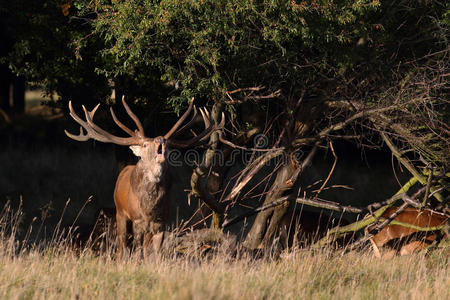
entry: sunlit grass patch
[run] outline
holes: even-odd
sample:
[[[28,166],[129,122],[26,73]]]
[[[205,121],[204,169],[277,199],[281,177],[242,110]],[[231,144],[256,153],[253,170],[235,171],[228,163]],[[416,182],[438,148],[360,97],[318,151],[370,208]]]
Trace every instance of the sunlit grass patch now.
[[[305,251],[293,252],[276,259],[268,258],[257,259],[249,257],[233,258],[220,252],[207,258],[201,257],[167,255],[163,257],[153,256],[145,260],[133,256],[125,261],[115,261],[113,251],[98,255],[87,249],[83,251],[74,251],[69,240],[51,240],[45,245],[24,245],[14,235],[18,213],[12,212],[0,219],[0,299],[7,299],[137,299],[357,299],[450,299],[449,249],[439,249],[427,254],[421,253],[385,260],[375,259],[369,251],[344,253],[327,250],[317,252]]]

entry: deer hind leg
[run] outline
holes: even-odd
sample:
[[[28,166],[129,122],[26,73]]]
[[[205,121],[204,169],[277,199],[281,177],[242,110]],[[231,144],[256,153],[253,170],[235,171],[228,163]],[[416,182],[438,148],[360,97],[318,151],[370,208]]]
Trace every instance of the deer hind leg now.
[[[164,238],[163,224],[158,223],[150,222],[149,227],[149,231],[145,233],[144,238],[143,247],[144,253],[144,257],[148,256],[150,249],[150,242],[152,245],[153,251],[156,253],[160,253],[162,246],[162,245]]]
[[[122,259],[124,251],[126,251],[126,234],[127,230],[126,225],[127,220],[126,217],[118,213],[116,215],[117,236],[117,250],[116,255],[118,259]]]
[[[148,231],[144,234],[143,243],[143,252],[144,258],[148,257],[149,253],[149,248],[150,242],[151,242],[153,237],[153,233],[152,233]]]
[[[402,247],[400,251],[400,255],[406,255],[419,251],[424,248],[428,246],[428,245],[426,242],[422,241],[414,241],[412,242],[407,244]]]
[[[164,233],[163,231],[155,234],[148,232],[144,234],[144,238],[143,249],[144,257],[148,257],[149,254],[152,249],[154,253],[160,253],[161,251],[162,246],[164,238]],[[152,246],[152,248],[150,248],[150,243]]]
[[[152,243],[153,249],[155,252],[156,253],[160,253],[162,246],[164,238],[164,231],[162,231],[158,233],[154,235],[153,235],[152,239]]]
[[[374,238],[370,238],[369,240],[372,246],[374,256],[377,258],[381,258],[382,257],[381,253],[377,244],[373,239]]]

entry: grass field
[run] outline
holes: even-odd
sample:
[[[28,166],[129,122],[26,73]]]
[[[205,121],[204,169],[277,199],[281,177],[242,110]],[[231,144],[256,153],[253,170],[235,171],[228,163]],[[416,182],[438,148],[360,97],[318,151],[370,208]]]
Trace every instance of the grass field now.
[[[450,299],[450,277],[448,263],[448,253],[442,250],[434,252],[430,256],[416,255],[395,258],[386,262],[373,258],[367,253],[351,253],[341,256],[328,253],[315,253],[303,252],[289,255],[278,260],[230,259],[219,256],[210,259],[192,260],[181,258],[170,258],[158,259],[154,257],[145,261],[133,259],[118,263],[106,255],[95,256],[87,252],[78,257],[68,249],[51,247],[12,255],[6,251],[4,243],[0,247],[0,299],[7,299]]]
[[[302,250],[286,252],[277,258],[267,257],[256,259],[245,253],[235,256],[220,251],[207,257],[195,255],[185,256],[170,254],[163,256],[151,256],[144,260],[134,256],[122,261],[115,261],[112,248],[101,254],[95,254],[87,248],[75,251],[67,238],[59,239],[57,233],[49,241],[36,244],[27,241],[28,234],[21,240],[17,239],[18,226],[21,215],[20,211],[9,209],[0,213],[0,299],[450,299],[450,285],[449,248],[438,249],[427,254],[422,253],[385,260],[375,259],[369,250],[345,253],[329,250],[314,252]]]

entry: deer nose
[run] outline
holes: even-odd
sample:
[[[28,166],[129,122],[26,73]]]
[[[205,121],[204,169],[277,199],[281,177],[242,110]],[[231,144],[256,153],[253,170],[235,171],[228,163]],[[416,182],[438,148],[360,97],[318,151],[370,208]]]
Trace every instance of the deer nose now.
[[[155,138],[155,143],[161,144],[165,144],[165,140],[166,141],[163,137],[160,136],[160,137]]]

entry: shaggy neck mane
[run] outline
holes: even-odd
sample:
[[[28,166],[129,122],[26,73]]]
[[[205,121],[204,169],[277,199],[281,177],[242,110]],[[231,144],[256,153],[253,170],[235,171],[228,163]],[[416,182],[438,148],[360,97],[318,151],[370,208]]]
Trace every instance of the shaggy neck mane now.
[[[142,180],[144,180],[144,185],[146,182],[151,183],[157,183],[161,182],[165,174],[166,169],[165,165],[157,163],[146,162],[142,160],[140,160],[137,164],[135,170],[135,172],[137,172],[139,177],[143,176],[142,177]]]

